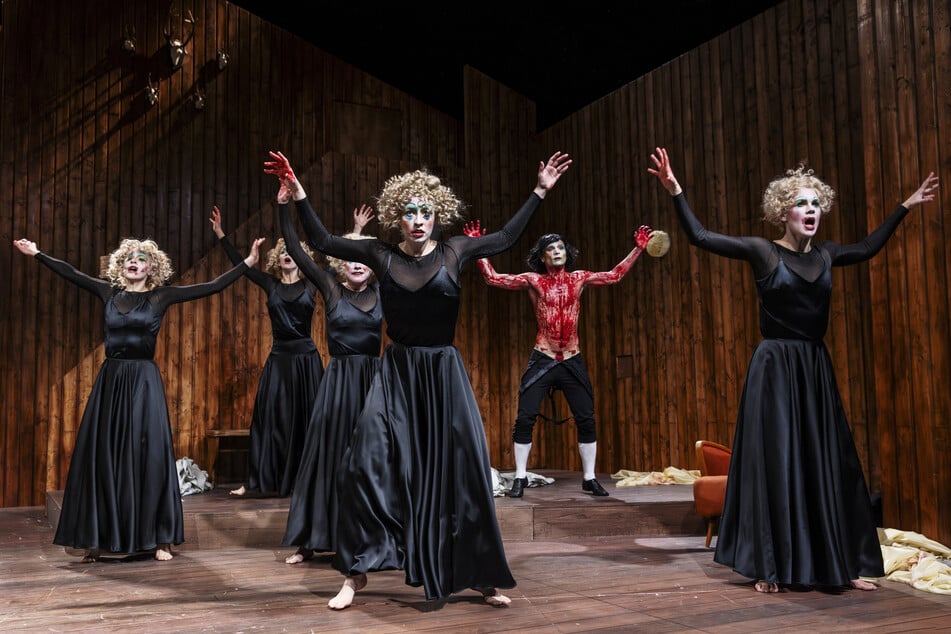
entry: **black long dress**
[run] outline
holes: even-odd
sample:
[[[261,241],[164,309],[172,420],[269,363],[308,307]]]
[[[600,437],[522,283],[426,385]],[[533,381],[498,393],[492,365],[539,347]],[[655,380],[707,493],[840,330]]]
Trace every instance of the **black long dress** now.
[[[353,292],[341,284],[334,273],[317,265],[302,249],[295,229],[285,208],[282,218],[282,229],[289,253],[298,263],[303,274],[316,285],[324,299],[327,343],[331,358],[319,388],[308,426],[295,485],[292,493],[283,545],[293,545],[320,552],[336,551],[336,527],[338,512],[338,494],[336,486],[336,473],[346,450],[358,415],[362,411],[371,380],[379,369],[383,318],[378,286],[375,282],[360,292]]]
[[[674,198],[677,213],[691,244],[726,257],[747,260],[752,266],[760,303],[760,328],[763,338],[751,357],[739,405],[726,495],[714,559],[746,577],[773,583],[848,587],[859,576],[884,577],[883,562],[868,490],[838,389],[830,356],[823,342],[828,320],[832,286],[831,267],[863,262],[878,253],[909,211],[901,206],[861,243],[843,245],[828,241],[813,243],[811,250],[800,254],[760,237],[732,237],[707,231],[692,213],[682,193]]]
[[[164,544],[179,544],[184,541],[182,506],[167,404],[162,379],[153,359],[158,333],[168,306],[217,293],[242,276],[247,267],[243,262],[211,282],[186,286],[166,286],[143,292],[128,292],[80,272],[67,263],[38,252],[37,259],[59,275],[98,296],[104,302],[104,336],[105,358],[92,388],[77,433],[66,481],[62,510],[53,543],[73,548],[125,554],[154,550]]]
[[[244,275],[266,292],[272,335],[272,347],[261,373],[252,413],[249,443],[249,477],[247,489],[283,497],[290,495],[299,466],[307,426],[324,370],[319,352],[311,336],[312,320],[316,305],[316,287],[305,279],[286,285],[279,278],[250,267]],[[232,262],[243,259],[226,237],[221,242]]]
[[[505,251],[519,238],[542,200],[534,193],[501,231],[477,239],[458,235],[436,244],[435,250],[417,259],[395,246],[378,240],[351,241],[328,234],[306,199],[296,202],[310,242],[322,253],[371,266],[379,281],[389,343],[383,354],[380,372],[375,376],[337,479],[341,492],[334,568],[349,576],[380,570],[404,570],[407,585],[424,588],[427,599],[439,599],[468,588],[511,588],[516,585],[506,561],[494,505],[490,465],[483,424],[465,366],[453,343],[460,299],[460,274],[466,262]]]

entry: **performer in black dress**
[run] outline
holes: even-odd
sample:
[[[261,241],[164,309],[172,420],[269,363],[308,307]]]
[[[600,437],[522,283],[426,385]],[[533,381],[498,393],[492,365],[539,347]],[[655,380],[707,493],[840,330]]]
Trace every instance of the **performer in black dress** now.
[[[261,373],[251,419],[249,445],[249,478],[247,484],[231,491],[231,495],[242,496],[251,491],[265,495],[288,496],[293,488],[305,439],[305,433],[324,371],[322,360],[311,335],[312,320],[316,307],[316,286],[301,276],[298,264],[285,247],[284,239],[280,239],[268,252],[265,264],[266,273],[252,267],[244,274],[266,292],[272,336],[272,347]],[[215,205],[210,221],[231,262],[237,262],[241,257],[222,231],[220,209]],[[312,262],[312,253],[305,252],[303,257]]]
[[[467,261],[500,253],[514,244],[546,194],[571,164],[568,156],[558,152],[539,167],[538,182],[529,199],[501,231],[479,238],[455,236],[441,242],[431,239],[435,223],[444,226],[460,219],[461,201],[429,171],[419,170],[388,179],[378,200],[379,219],[384,228],[399,227],[403,240],[396,245],[377,240],[355,241],[331,236],[318,219],[284,155],[272,153],[265,172],[277,175],[293,197],[311,245],[319,252],[369,265],[379,281],[389,344],[355,427],[349,449],[338,474],[340,505],[334,566],[346,576],[342,589],[327,605],[336,610],[351,605],[355,592],[365,586],[367,571],[404,569],[406,584],[424,588],[427,599],[439,599],[467,588],[478,589],[492,606],[511,603],[498,589],[515,587],[505,556],[495,511],[488,452],[480,413],[461,357],[453,342],[459,306],[461,272]]]
[[[251,491],[265,495],[288,496],[293,488],[304,443],[304,436],[324,370],[324,363],[310,334],[316,303],[317,287],[300,275],[300,269],[281,238],[268,253],[263,265],[268,274],[253,267],[244,274],[267,293],[267,311],[271,321],[271,350],[258,381],[258,391],[254,398],[248,452],[248,482],[231,491],[231,495],[244,495]],[[242,258],[221,229],[221,210],[215,206],[209,219],[211,226],[232,263]],[[306,258],[312,261],[313,253],[305,245],[299,248]]]
[[[319,389],[308,427],[296,481],[291,499],[283,545],[299,546],[297,551],[284,560],[293,565],[312,557],[314,552],[332,552],[336,550],[336,527],[338,503],[336,484],[336,472],[349,442],[358,415],[361,411],[372,379],[380,365],[383,314],[377,284],[371,270],[364,264],[329,258],[327,271],[303,253],[293,219],[287,208],[288,192],[280,202],[282,232],[293,256],[301,265],[301,272],[317,286],[324,299],[327,343],[331,357]],[[354,211],[354,231],[343,237],[350,239],[373,239],[361,233],[372,217],[372,207],[362,206]]]
[[[783,236],[773,241],[760,237],[731,237],[706,230],[692,212],[673,173],[666,150],[658,147],[651,157],[656,169],[649,169],[672,196],[677,215],[691,244],[716,254],[750,262],[759,295],[761,341],[751,357],[739,406],[724,507],[714,560],[753,580],[758,592],[778,592],[781,584],[836,586],[873,590],[877,586],[859,577],[884,577],[882,557],[869,495],[823,337],[827,328],[832,282],[831,268],[866,261],[880,251],[912,207],[934,199],[939,179],[933,174],[866,239],[853,245],[813,240],[823,214],[829,211],[835,191],[802,166],[769,183],[763,198],[764,219],[784,230]]]
[[[33,242],[23,238],[13,243],[24,254],[33,256],[63,278],[98,296],[104,302],[105,356],[85,408],[69,467],[61,513],[53,543],[87,551],[83,562],[97,561],[102,553],[129,554],[154,550],[155,560],[172,559],[171,545],[183,543],[183,512],[167,405],[162,379],[153,359],[158,334],[167,308],[172,305],[217,293],[236,280],[258,260],[258,248],[263,239],[254,240],[249,257],[228,272],[210,282],[186,286],[163,286],[173,275],[170,260],[153,241],[127,239],[110,255],[106,281],[89,276],[64,262],[41,253]]]

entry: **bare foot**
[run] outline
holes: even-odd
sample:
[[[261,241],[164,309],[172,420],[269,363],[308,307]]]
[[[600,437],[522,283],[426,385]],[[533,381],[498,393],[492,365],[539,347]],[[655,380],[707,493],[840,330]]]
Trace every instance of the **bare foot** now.
[[[364,588],[367,583],[366,573],[355,576],[348,576],[338,594],[328,602],[328,607],[337,610],[341,610],[351,605],[356,592]]]
[[[857,589],[865,591],[873,591],[878,589],[878,586],[871,582],[860,579],[855,579],[851,581],[851,587]]]
[[[160,561],[167,561],[172,559],[173,555],[169,544],[162,544],[155,550],[154,559]]]
[[[314,551],[303,547],[299,547],[297,552],[285,559],[285,563],[290,564],[297,564],[314,557]]]
[[[244,496],[246,493],[246,487],[243,485],[237,489],[234,489],[230,491],[230,495],[239,496]]]
[[[488,588],[486,589],[480,589],[483,595],[485,602],[495,607],[506,607],[511,604],[511,599],[500,593],[498,589],[494,588]]]
[[[82,563],[91,563],[99,561],[100,557],[100,550],[96,549],[89,549],[81,560]]]
[[[775,593],[779,592],[779,588],[777,583],[772,583],[764,581],[758,581],[754,584],[754,588],[757,592],[764,593]]]

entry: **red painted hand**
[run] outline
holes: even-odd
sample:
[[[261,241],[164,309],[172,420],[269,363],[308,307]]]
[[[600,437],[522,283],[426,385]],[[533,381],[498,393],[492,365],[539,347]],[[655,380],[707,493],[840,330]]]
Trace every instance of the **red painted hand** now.
[[[275,160],[269,161],[265,161],[264,166],[264,173],[274,175],[283,180],[297,181],[296,176],[287,158],[280,152],[269,151],[269,155]]]
[[[469,237],[476,238],[481,237],[485,235],[485,229],[481,227],[479,219],[474,221],[469,222],[464,225],[463,234]]]
[[[642,225],[636,231],[634,235],[634,239],[637,247],[644,249],[649,241],[653,231],[650,226]]]

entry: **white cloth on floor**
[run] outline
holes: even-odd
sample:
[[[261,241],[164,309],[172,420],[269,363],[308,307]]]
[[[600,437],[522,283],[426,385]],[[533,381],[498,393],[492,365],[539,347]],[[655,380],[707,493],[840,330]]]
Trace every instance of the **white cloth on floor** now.
[[[951,549],[944,545],[915,532],[886,528],[878,528],[886,579],[907,584],[919,590],[941,594],[951,594],[951,567],[948,560],[951,556]]]
[[[515,478],[515,471],[501,472],[492,467],[492,473],[493,495],[496,497],[505,496],[511,488]],[[526,476],[528,480],[528,487],[537,487],[551,484],[556,481],[552,478],[530,472],[526,472]]]
[[[200,469],[191,458],[184,457],[176,461],[180,492],[182,496],[198,493],[212,489],[213,485],[209,478],[207,471]]]
[[[649,485],[674,484],[692,484],[700,475],[700,470],[687,470],[670,466],[662,472],[642,472],[626,470],[621,470],[611,476],[614,479],[618,480],[616,487],[625,487]]]

